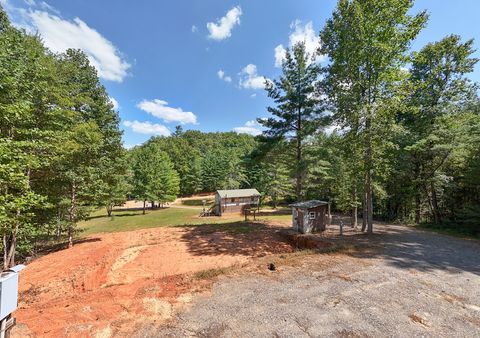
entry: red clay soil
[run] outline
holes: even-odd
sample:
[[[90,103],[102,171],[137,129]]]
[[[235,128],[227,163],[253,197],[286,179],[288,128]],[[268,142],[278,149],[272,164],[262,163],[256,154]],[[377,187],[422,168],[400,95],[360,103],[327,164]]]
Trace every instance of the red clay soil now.
[[[193,228],[163,228],[111,234],[104,234],[92,237],[72,248],[53,253],[35,260],[21,273],[19,307],[15,314],[18,323],[13,333],[13,337],[98,337],[125,336],[134,331],[136,327],[147,323],[167,321],[176,307],[188,301],[190,293],[200,290],[207,282],[193,278],[193,272],[245,263],[251,258],[267,254],[291,251],[291,247],[273,230],[261,226],[253,231],[245,233],[236,233],[229,231],[220,231],[211,225]]]

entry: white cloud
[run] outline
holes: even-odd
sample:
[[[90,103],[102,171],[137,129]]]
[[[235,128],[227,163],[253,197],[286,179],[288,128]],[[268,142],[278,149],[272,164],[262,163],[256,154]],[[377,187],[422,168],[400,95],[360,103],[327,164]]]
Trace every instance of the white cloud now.
[[[54,52],[60,53],[69,48],[75,48],[83,50],[87,55],[91,63],[97,70],[100,77],[106,80],[118,82],[122,82],[127,75],[130,64],[124,60],[116,47],[108,40],[95,30],[78,18],[73,19],[73,21],[65,20],[57,16],[44,11],[35,10],[29,13],[33,25],[41,35],[46,46]]]
[[[281,67],[284,60],[285,59],[286,51],[285,47],[281,44],[277,46],[276,45],[274,52],[275,50],[275,66],[280,68]]]
[[[325,60],[325,56],[321,55],[316,55],[317,50],[320,46],[320,39],[318,35],[315,31],[313,27],[313,23],[311,21],[304,25],[303,26],[301,20],[295,20],[290,27],[292,31],[289,37],[289,47],[292,48],[296,44],[300,42],[304,42],[306,51],[310,56],[314,56],[315,61],[318,62]],[[275,58],[275,66],[280,68],[285,58],[286,48],[281,44],[276,46],[274,50]]]
[[[260,130],[261,126],[257,121],[253,120],[250,121],[247,121],[244,126],[233,128],[233,131],[240,134],[249,134],[254,136],[258,136],[263,132]]]
[[[185,112],[180,108],[174,108],[167,106],[168,102],[156,99],[152,101],[144,100],[137,105],[137,107],[146,112],[158,118],[162,119],[166,122],[179,122],[183,124],[188,123],[195,124],[197,123],[197,119],[196,115],[191,112]]]
[[[132,121],[124,121],[124,126],[131,128],[134,132],[142,134],[153,135],[167,136],[171,135],[169,130],[166,126],[159,124],[153,124],[149,121],[141,122],[140,122],[136,120]]]
[[[112,102],[113,108],[114,110],[118,110],[119,109],[119,105],[118,101],[114,98],[113,97],[109,97],[111,104]]]
[[[71,20],[64,19],[57,10],[45,2],[41,1],[30,0],[24,1],[28,8],[16,7],[2,0],[2,5],[7,5],[6,8],[15,26],[23,28],[32,33],[39,33],[44,41],[45,46],[55,53],[61,53],[69,48],[80,49],[84,51],[88,57],[91,63],[97,70],[100,77],[106,80],[120,82],[127,76],[130,65],[116,47],[96,30],[92,28],[78,17]]]
[[[217,73],[218,78],[225,81],[229,83],[232,82],[232,78],[230,76],[226,76],[224,71],[223,70],[219,70]]]
[[[240,16],[242,15],[242,11],[240,6],[236,6],[229,10],[225,16],[216,21],[218,23],[210,22],[207,23],[207,28],[209,32],[209,38],[218,41],[226,39],[231,36],[231,32],[235,25],[240,24]]]
[[[247,89],[265,89],[265,82],[269,80],[262,76],[258,76],[256,65],[252,64],[247,64],[249,65],[245,66],[239,74],[240,76],[239,87]]]
[[[192,25],[191,29],[192,33],[196,33],[198,31],[198,27],[196,25]]]
[[[129,150],[135,147],[140,146],[140,144],[124,144],[123,147],[128,150]]]
[[[255,98],[257,95],[258,94],[254,93],[250,95],[251,98]]]

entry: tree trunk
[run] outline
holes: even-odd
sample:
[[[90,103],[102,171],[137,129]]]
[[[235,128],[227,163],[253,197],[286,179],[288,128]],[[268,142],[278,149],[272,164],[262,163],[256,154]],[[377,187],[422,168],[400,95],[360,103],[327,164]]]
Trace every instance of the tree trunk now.
[[[430,186],[432,197],[432,209],[434,218],[434,222],[435,224],[439,224],[441,222],[439,210],[438,205],[436,190],[433,182],[431,182]]]
[[[367,225],[367,214],[366,193],[364,193],[364,197],[362,203],[362,226],[361,230],[363,233],[366,229]]]
[[[68,234],[69,248],[73,247],[73,235],[76,219],[76,185],[74,180],[71,185],[71,204],[69,212],[69,219]]]
[[[367,173],[367,189],[368,187],[367,194],[367,232],[369,233],[373,233],[373,203],[372,182],[372,176],[370,171],[368,172]]]
[[[20,210],[17,210],[16,214],[15,225],[10,234],[4,234],[4,270],[11,268],[15,265],[15,258],[17,239],[17,235],[20,224],[19,221],[20,214]]]
[[[17,219],[15,225],[15,226],[11,234],[4,234],[3,239],[3,247],[4,253],[3,266],[3,270],[7,270],[15,265],[15,258],[17,239],[17,235],[19,227],[19,223]],[[19,216],[20,212],[17,210],[17,217]]]
[[[151,209],[153,210],[155,206],[155,205],[154,201],[151,201]]]
[[[369,108],[368,115],[365,124],[366,136],[367,145],[366,143],[365,159],[366,179],[365,186],[366,198],[367,220],[367,233],[373,233],[373,184],[372,180],[373,170],[373,151],[371,123],[372,114],[370,106]]]
[[[297,202],[301,200],[302,184],[302,176],[301,169],[302,171],[301,164],[302,155],[301,146],[301,141],[299,137],[297,137],[297,141],[296,152],[297,152],[296,157],[297,166],[296,173],[296,186],[295,188]]]
[[[143,213],[145,216],[146,210],[146,200],[144,200],[143,203]]]
[[[352,192],[352,198],[354,205],[354,206],[352,209],[352,213],[351,226],[356,229],[358,224],[358,216],[357,195],[357,191],[355,186]]]
[[[302,140],[300,135],[302,131],[301,114],[301,108],[298,108],[297,128],[296,135],[296,167],[297,165],[296,172],[296,185],[295,189],[297,202],[301,200],[302,186]]]
[[[417,191],[416,195],[415,196],[415,223],[418,224],[420,223],[421,219],[421,197],[420,192]]]
[[[111,204],[107,205],[106,210],[107,208],[107,213],[108,217],[111,217],[112,216],[113,206],[114,205]]]

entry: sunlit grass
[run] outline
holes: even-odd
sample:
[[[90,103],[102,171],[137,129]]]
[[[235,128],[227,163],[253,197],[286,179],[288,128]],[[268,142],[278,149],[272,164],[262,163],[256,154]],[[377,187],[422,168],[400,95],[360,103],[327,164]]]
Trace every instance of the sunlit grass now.
[[[199,217],[199,210],[195,209],[181,208],[172,208],[152,210],[147,210],[145,215],[142,214],[142,210],[130,210],[114,211],[112,218],[108,217],[104,209],[98,210],[91,215],[89,219],[79,224],[79,228],[81,236],[85,236],[98,233],[109,233],[161,227],[173,227],[177,226],[221,224],[240,222],[244,221],[244,216],[240,215],[230,215],[223,217]],[[287,214],[280,214],[273,212],[269,212],[256,217],[256,221],[274,221],[287,222],[291,220],[291,215]],[[249,215],[248,220],[253,222],[253,215]],[[239,228],[238,231],[247,231],[247,229]]]

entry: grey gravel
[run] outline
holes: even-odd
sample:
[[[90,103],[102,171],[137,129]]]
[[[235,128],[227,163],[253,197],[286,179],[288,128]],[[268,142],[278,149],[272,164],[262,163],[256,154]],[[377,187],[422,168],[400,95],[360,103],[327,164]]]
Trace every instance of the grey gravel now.
[[[355,243],[372,245],[377,249],[354,252],[346,255],[316,254],[305,258],[305,263],[295,267],[281,266],[281,261],[275,262],[279,271],[262,274],[249,274],[242,276],[224,277],[214,284],[212,294],[197,296],[189,310],[178,314],[171,326],[145,327],[137,333],[143,337],[480,337],[480,242],[467,240],[416,230],[408,227],[389,225],[377,227],[377,235],[369,236],[360,235],[351,237]],[[327,260],[333,260],[332,264],[320,264]]]

